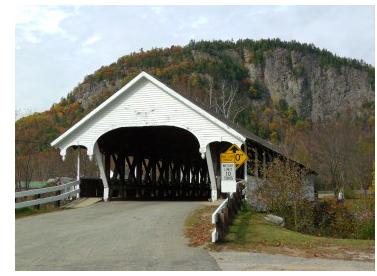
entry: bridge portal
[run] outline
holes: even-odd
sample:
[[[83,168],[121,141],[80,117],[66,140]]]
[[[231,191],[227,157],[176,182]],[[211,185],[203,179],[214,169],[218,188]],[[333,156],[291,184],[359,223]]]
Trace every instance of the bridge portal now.
[[[274,157],[285,157],[276,147],[246,130],[235,125],[188,98],[181,95],[147,73],[142,72],[50,144],[59,149],[63,160],[69,147],[86,148],[90,159],[95,158],[99,169],[103,186],[103,197],[105,201],[113,198],[128,199],[208,199],[217,200],[221,190],[219,155],[231,145],[236,144],[248,153],[249,159],[237,172],[237,177],[246,181],[248,177],[258,178],[262,167]]]

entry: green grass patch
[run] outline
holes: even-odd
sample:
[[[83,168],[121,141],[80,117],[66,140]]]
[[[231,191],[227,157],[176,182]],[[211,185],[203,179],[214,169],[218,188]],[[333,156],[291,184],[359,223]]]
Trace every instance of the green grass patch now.
[[[273,246],[280,245],[284,245],[305,248],[313,248],[319,246],[346,246],[355,249],[365,249],[374,246],[374,241],[354,239],[338,239],[308,235],[304,234],[281,227],[268,222],[264,218],[265,214],[257,213],[244,209],[237,216],[230,227],[229,232],[226,238],[226,242],[235,244],[246,247],[253,246],[260,244]]]
[[[29,184],[29,188],[32,189],[42,188],[47,187],[47,182],[41,181],[31,181]],[[21,187],[25,188],[25,183],[23,182],[21,182]]]
[[[34,215],[42,214],[57,211],[62,210],[61,208],[45,205],[46,206],[41,206],[40,209],[37,209],[32,207],[28,207],[17,209],[15,211],[15,217],[16,219]]]
[[[233,250],[250,251],[306,257],[320,256],[326,258],[364,260],[369,260],[374,259],[374,240],[343,239],[339,239],[309,235],[290,230],[266,221],[263,217],[267,214],[257,213],[245,208],[238,213],[229,229],[228,233],[224,242],[220,243],[216,249],[228,248]]]

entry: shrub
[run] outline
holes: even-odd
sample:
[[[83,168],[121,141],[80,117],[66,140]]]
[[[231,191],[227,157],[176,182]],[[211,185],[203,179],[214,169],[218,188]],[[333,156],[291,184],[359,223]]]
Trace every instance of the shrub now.
[[[293,74],[297,77],[303,77],[305,74],[305,70],[303,64],[299,64],[294,66],[292,72],[293,70]]]
[[[285,218],[292,217],[295,230],[299,220],[299,212],[303,201],[306,196],[304,186],[302,181],[304,173],[300,167],[291,162],[286,162],[276,158],[261,170],[265,178],[266,179],[257,185],[256,193],[261,201],[268,209]]]
[[[362,223],[359,222],[355,215],[350,212],[343,203],[339,203],[336,201],[320,201],[318,200],[314,202],[302,201],[299,206],[298,211],[298,219],[295,226],[292,208],[288,209],[286,208],[284,213],[279,214],[285,218],[287,228],[308,234],[334,237],[339,238],[352,238],[373,239],[374,235],[374,218],[364,218]]]
[[[375,237],[375,222],[374,218],[372,218],[370,219],[365,221],[359,225],[358,229],[357,238],[364,239],[374,239]]]
[[[331,235],[333,236],[341,238],[356,238],[356,220],[353,214],[351,214],[348,210],[343,204],[344,203],[336,203],[333,207],[334,209],[335,217],[334,221],[331,226],[333,234]]]
[[[331,203],[327,201],[321,201],[317,200],[313,205],[313,226],[316,230],[317,235],[318,234],[325,235],[331,235],[332,231],[331,226],[335,218],[335,215],[332,209]]]
[[[357,198],[357,197],[354,191],[351,187],[346,187],[344,190],[344,195],[345,199],[353,199]]]
[[[297,222],[296,227],[297,231],[308,234],[314,234],[316,233],[316,229],[313,222],[314,220],[314,216],[313,207],[312,209],[313,203],[309,202],[311,201],[304,200],[299,204],[298,211],[298,215],[299,219]]]

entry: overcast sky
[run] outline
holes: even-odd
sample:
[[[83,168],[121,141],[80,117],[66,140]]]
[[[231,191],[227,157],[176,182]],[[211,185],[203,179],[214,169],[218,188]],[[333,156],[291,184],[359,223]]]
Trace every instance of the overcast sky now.
[[[301,42],[312,43],[321,48],[325,48],[340,56],[361,59],[374,65],[374,7],[370,6],[211,6],[144,7],[116,6],[54,7],[44,6],[42,7],[25,7],[17,11],[16,28],[16,108],[43,111],[68,93],[87,75],[92,73],[101,66],[112,63],[122,56],[140,49],[148,50],[153,47],[168,47],[172,45],[185,45],[191,40],[233,39],[248,38],[252,39],[271,38],[279,38],[283,40],[296,40]]]

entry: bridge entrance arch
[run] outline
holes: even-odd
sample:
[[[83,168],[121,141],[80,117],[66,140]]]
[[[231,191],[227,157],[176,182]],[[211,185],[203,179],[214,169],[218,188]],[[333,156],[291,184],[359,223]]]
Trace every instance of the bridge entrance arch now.
[[[112,130],[101,136],[97,141],[99,156],[99,162],[103,162],[103,173],[108,185],[110,199],[172,200],[207,200],[211,195],[210,179],[206,160],[202,158],[199,151],[200,145],[198,139],[190,132],[181,128],[169,126],[147,126],[145,127],[125,127]]]

